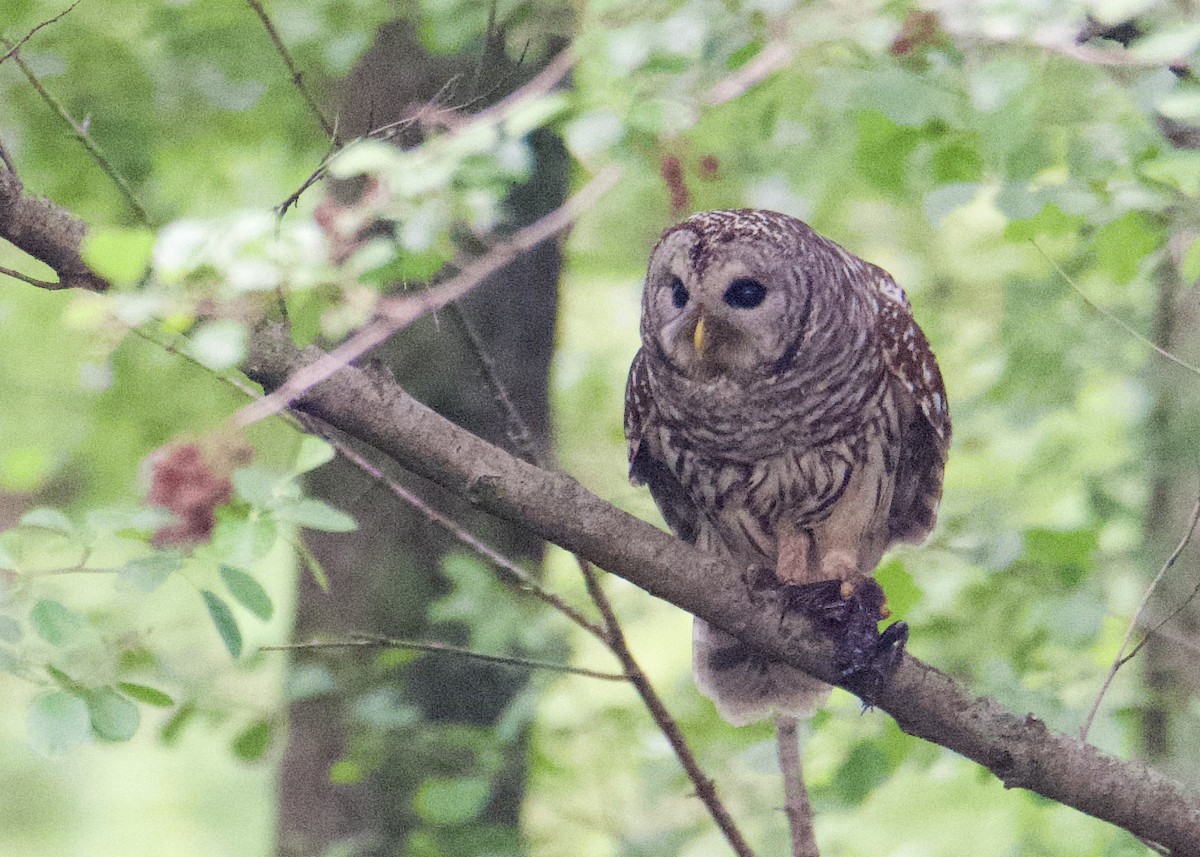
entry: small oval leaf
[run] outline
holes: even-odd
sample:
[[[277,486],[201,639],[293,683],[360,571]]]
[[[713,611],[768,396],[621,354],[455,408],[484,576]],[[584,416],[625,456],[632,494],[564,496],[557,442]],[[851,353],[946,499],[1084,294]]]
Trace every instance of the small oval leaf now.
[[[69,535],[74,532],[74,528],[70,521],[64,513],[58,509],[46,507],[39,507],[29,511],[22,516],[19,523],[23,526],[38,527],[53,530]]]
[[[76,695],[59,690],[39,694],[30,704],[27,715],[27,732],[31,745],[38,751],[48,756],[58,755],[76,745],[85,743],[91,739],[92,733],[89,723],[89,711],[83,700]]]
[[[221,577],[229,591],[237,602],[265,621],[270,620],[273,614],[273,605],[269,596],[262,586],[250,575],[243,570],[226,565],[221,565],[220,570]]]
[[[30,612],[30,620],[37,634],[48,643],[58,646],[63,645],[81,625],[80,619],[60,602],[48,599],[42,599],[37,602]]]
[[[84,692],[84,698],[87,708],[92,730],[97,737],[107,741],[127,741],[136,733],[140,720],[140,714],[136,704],[119,693],[113,687],[103,687]]]
[[[312,436],[305,436],[301,442],[293,469],[297,473],[304,473],[312,470],[328,462],[334,458],[335,452],[332,446],[326,441],[320,438]]]
[[[234,658],[239,657],[242,649],[242,637],[232,612],[225,601],[210,591],[202,590],[202,595],[211,618],[221,638],[227,649]]]
[[[312,498],[302,498],[294,504],[278,509],[276,514],[279,519],[288,521],[305,528],[330,532],[349,532],[357,529],[357,524],[351,516],[319,500]]]
[[[251,762],[261,759],[270,745],[273,731],[271,724],[265,720],[260,720],[251,724],[234,739],[232,749],[235,755],[244,761]]]
[[[174,702],[173,698],[163,692],[148,686],[127,682],[121,682],[117,686],[121,692],[135,700],[155,707],[166,708],[173,706]]]

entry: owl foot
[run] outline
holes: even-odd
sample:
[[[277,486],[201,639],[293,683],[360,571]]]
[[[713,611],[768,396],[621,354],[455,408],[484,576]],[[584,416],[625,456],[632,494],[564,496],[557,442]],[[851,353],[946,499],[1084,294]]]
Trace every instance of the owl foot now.
[[[784,587],[784,603],[787,610],[800,610],[834,643],[844,686],[863,699],[864,709],[872,706],[874,701],[890,681],[899,664],[908,635],[908,626],[902,622],[894,623],[881,633],[877,625],[889,615],[881,587],[871,578],[861,577],[852,588],[849,596],[844,595],[848,581],[833,579],[805,585]]]

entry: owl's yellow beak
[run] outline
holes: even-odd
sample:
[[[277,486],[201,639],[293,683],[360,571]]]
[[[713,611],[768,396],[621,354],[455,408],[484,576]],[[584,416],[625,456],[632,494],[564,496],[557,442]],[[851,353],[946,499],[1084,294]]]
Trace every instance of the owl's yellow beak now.
[[[702,311],[698,316],[693,335],[693,344],[698,354],[703,354],[705,341],[705,318]]]

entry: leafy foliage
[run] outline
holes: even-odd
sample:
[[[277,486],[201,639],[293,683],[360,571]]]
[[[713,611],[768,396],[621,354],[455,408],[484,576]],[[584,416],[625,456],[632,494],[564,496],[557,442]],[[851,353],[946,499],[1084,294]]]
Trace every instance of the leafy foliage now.
[[[150,215],[145,223],[13,65],[0,65],[0,137],[27,187],[67,206],[92,224],[83,257],[117,286],[109,294],[68,296],[12,285],[0,291],[5,371],[0,390],[0,670],[21,680],[25,741],[57,759],[92,741],[127,742],[153,717],[163,742],[178,746],[200,722],[242,762],[271,762],[286,700],[336,698],[365,729],[329,772],[333,783],[351,784],[380,769],[385,741],[411,742],[422,762],[410,815],[422,822],[412,854],[515,853],[521,844],[486,815],[505,757],[533,729],[525,830],[533,853],[709,854],[722,847],[628,687],[540,676],[490,725],[435,724],[421,718],[414,688],[347,688],[312,664],[290,673],[281,694],[255,650],[284,636],[292,599],[289,561],[299,528],[352,532],[353,517],[302,493],[300,477],[332,459],[330,446],[273,424],[250,430],[254,462],[240,461],[218,428],[244,400],[218,379],[234,375],[256,321],[285,310],[300,339],[336,341],[371,317],[385,293],[431,279],[506,223],[503,193],[530,170],[532,131],[561,133],[581,176],[617,163],[623,180],[573,229],[554,391],[561,462],[602,494],[645,517],[656,515],[648,498],[625,484],[620,422],[622,374],[636,344],[638,277],[657,233],[685,210],[756,205],[788,211],[893,272],[905,286],[943,365],[956,425],[940,529],[929,547],[897,551],[878,571],[894,611],[911,624],[914,652],[1063,731],[1081,724],[1159,555],[1141,534],[1155,477],[1195,470],[1194,450],[1154,434],[1153,410],[1164,398],[1195,402],[1195,377],[1159,378],[1146,347],[1092,315],[1067,281],[1138,330],[1151,334],[1165,279],[1191,284],[1200,276],[1200,158],[1171,135],[1200,119],[1195,82],[1165,66],[1194,61],[1200,35],[1173,10],[1148,3],[1129,66],[1094,61],[1114,43],[1075,44],[1085,16],[1068,4],[866,5],[691,1],[642,5],[614,0],[567,13],[548,4],[498,3],[511,52],[573,27],[576,62],[570,90],[535,93],[516,109],[427,124],[415,149],[364,139],[334,155],[251,11],[236,4],[168,4],[123,15],[87,2],[32,36],[20,55],[95,141]],[[807,771],[823,837],[837,853],[963,854],[1137,854],[1128,836],[982,780],[971,765],[914,742],[840,693],[806,738]],[[632,642],[736,814],[765,854],[785,848],[766,728],[728,729],[687,683],[687,617],[617,585],[613,594]],[[477,561],[456,555],[445,566],[450,588],[429,615],[490,652],[599,662],[593,642],[498,586]],[[326,106],[393,6],[376,0],[278,1],[268,10],[316,102]],[[213,484],[201,538],[163,540],[174,520],[137,488],[139,464],[181,438],[205,438]],[[429,1],[412,10],[423,42],[435,52],[477,48],[488,18],[478,3]],[[1126,668],[1091,734],[1103,749],[1128,754],[1138,745],[1139,677]],[[321,166],[355,194],[350,202],[309,189],[282,220],[271,211]],[[15,0],[3,25],[12,40],[62,10],[37,0]],[[556,553],[547,561],[547,584],[583,603],[576,572]],[[433,655],[387,650],[370,665],[379,677]],[[45,278],[37,264],[5,245],[0,264]],[[776,48],[790,53],[774,74],[754,76],[755,63]],[[1094,2],[1086,8],[1107,25],[1131,4]],[[1175,767],[1194,781],[1195,750],[1181,749]],[[334,577],[305,557],[324,589]],[[1194,704],[1169,713],[1194,722]]]

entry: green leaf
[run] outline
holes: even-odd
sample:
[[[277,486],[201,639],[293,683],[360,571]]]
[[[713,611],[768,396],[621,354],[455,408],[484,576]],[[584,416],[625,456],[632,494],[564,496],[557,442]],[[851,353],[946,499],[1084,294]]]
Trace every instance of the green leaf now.
[[[175,704],[173,698],[167,694],[154,688],[139,684],[127,682],[120,682],[116,687],[124,694],[140,702],[159,708],[168,708]]]
[[[925,217],[935,226],[939,226],[944,218],[953,212],[972,203],[978,195],[979,185],[975,183],[954,183],[941,186],[928,193],[925,197],[924,204]]]
[[[12,493],[32,493],[43,487],[53,471],[54,461],[49,451],[40,445],[11,446],[0,455],[0,487]]]
[[[119,569],[117,577],[120,582],[130,587],[147,593],[155,591],[170,575],[182,568],[183,560],[179,554],[170,552],[162,552],[132,559]]]
[[[318,559],[307,547],[302,540],[297,540],[296,547],[302,561],[307,568],[315,584],[324,592],[329,592],[329,578],[323,566]]]
[[[115,282],[128,282],[138,280],[149,266],[156,235],[150,230],[142,228],[110,227],[97,226],[88,230],[81,245],[81,254],[86,264],[99,275]]]
[[[352,517],[319,500],[312,498],[302,498],[298,502],[278,509],[275,515],[281,520],[288,521],[304,528],[332,532],[349,532],[357,529],[357,525]]]
[[[54,508],[44,507],[39,507],[26,512],[19,521],[22,526],[38,527],[53,530],[71,536],[75,531],[74,526],[62,511]]]
[[[52,645],[61,646],[81,627],[82,623],[79,617],[58,601],[43,598],[35,604],[30,613],[30,619],[34,629],[41,638]]]
[[[79,696],[59,689],[40,694],[31,702],[27,714],[26,723],[29,740],[34,749],[48,756],[60,755],[74,746],[88,742],[92,737],[88,707]]]
[[[1083,217],[1065,214],[1056,204],[1046,203],[1034,217],[1010,221],[1005,228],[1005,239],[1016,242],[1030,240],[1043,235],[1061,235],[1077,232],[1084,221]]]
[[[103,740],[116,742],[129,740],[136,733],[140,720],[140,715],[137,705],[110,686],[84,691],[83,696],[88,711],[91,727],[95,735]]]
[[[1144,259],[1162,245],[1162,228],[1141,212],[1132,211],[1098,229],[1093,237],[1092,244],[1098,264],[1119,284],[1125,284],[1132,280]]]
[[[310,436],[305,436],[300,444],[293,469],[294,474],[305,473],[320,467],[334,458],[336,454],[333,446],[321,438]]]
[[[491,794],[491,783],[485,778],[474,777],[457,779],[429,778],[422,783],[414,799],[414,807],[422,819],[430,824],[449,825],[463,824],[477,817],[484,807]]]
[[[160,737],[164,744],[171,746],[177,742],[185,726],[195,715],[197,710],[195,704],[189,701],[180,706],[174,714],[163,726],[160,731]]]
[[[380,687],[367,693],[355,700],[351,708],[354,717],[375,729],[393,729],[408,726],[420,720],[421,714],[419,709],[402,701],[399,691],[395,688],[384,688]]]
[[[201,365],[213,371],[220,371],[238,366],[245,357],[247,331],[242,323],[234,320],[222,319],[204,324],[188,337],[187,352]]]
[[[1032,529],[1025,533],[1023,562],[1034,565],[1034,571],[1053,570],[1061,583],[1066,586],[1075,586],[1094,566],[1094,556],[1098,546],[1097,534],[1091,529],[1062,530]]]
[[[1154,181],[1161,182],[1173,188],[1188,197],[1200,197],[1200,152],[1190,151],[1171,150],[1141,165],[1141,170],[1144,176]]]
[[[202,595],[211,618],[222,640],[230,654],[235,658],[240,656],[242,649],[242,636],[235,619],[227,603],[209,590],[202,590]]]
[[[235,756],[244,761],[251,762],[261,759],[270,745],[273,733],[273,728],[270,722],[263,720],[258,720],[248,726],[237,735],[232,744],[232,749]]]
[[[264,515],[245,520],[220,520],[214,533],[213,542],[214,553],[224,562],[237,567],[249,567],[266,556],[276,544],[278,529],[274,521],[269,517]]]
[[[280,474],[261,467],[251,466],[237,469],[232,475],[231,481],[238,496],[256,508],[268,508],[278,500],[277,489],[281,481]]]
[[[220,574],[226,586],[237,602],[265,621],[269,620],[273,614],[273,604],[268,594],[254,578],[244,571],[227,565],[221,565]]]
[[[295,663],[289,668],[284,680],[284,696],[289,702],[293,702],[318,697],[333,691],[337,686],[336,680],[332,672],[323,665],[311,663]]]

